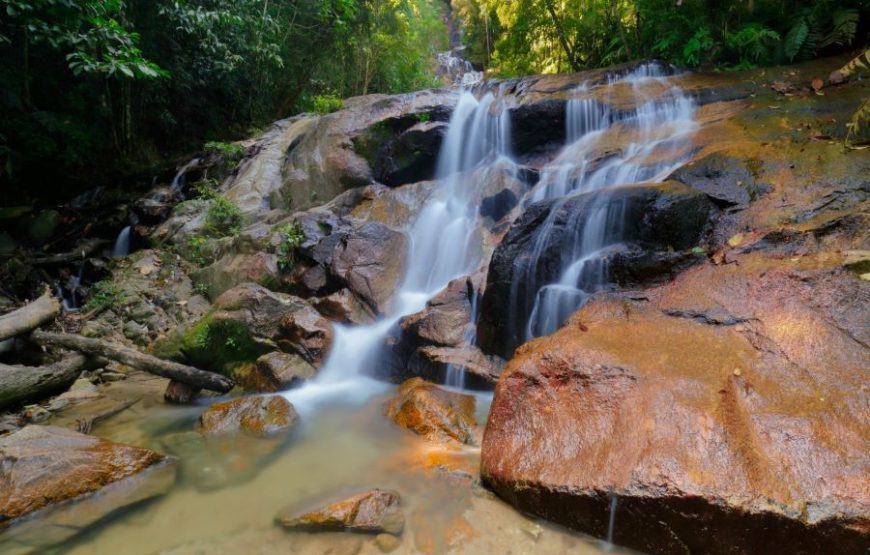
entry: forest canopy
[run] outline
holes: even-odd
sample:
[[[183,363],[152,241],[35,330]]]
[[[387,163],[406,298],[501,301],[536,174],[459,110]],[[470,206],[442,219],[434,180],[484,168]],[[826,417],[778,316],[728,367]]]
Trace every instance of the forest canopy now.
[[[804,60],[866,44],[869,0],[163,0],[0,0],[0,183],[7,198],[16,184],[33,183],[35,176],[50,187],[72,193],[91,184],[93,174],[108,178],[154,167],[158,162],[194,152],[206,141],[243,139],[275,120],[304,111],[327,112],[340,108],[343,98],[359,94],[404,92],[441,84],[434,69],[435,53],[449,48],[451,34],[465,45],[465,56],[490,75],[519,75],[543,72],[566,72],[653,57],[687,67],[705,67],[725,70]]]
[[[609,65],[635,59],[654,57],[686,67],[706,66],[722,69],[745,69],[757,66],[801,61],[866,43],[870,0],[484,0],[451,0],[461,22],[471,61],[490,68],[502,75],[572,71]]]
[[[395,92],[424,88],[436,84],[431,65],[435,53],[448,47],[442,0],[0,0],[0,178],[4,183],[21,181],[28,174],[38,174],[45,180],[87,179],[86,174],[97,167],[126,171],[199,146],[207,139],[238,139],[274,120],[302,111],[328,111],[339,106],[343,97],[374,92]]]

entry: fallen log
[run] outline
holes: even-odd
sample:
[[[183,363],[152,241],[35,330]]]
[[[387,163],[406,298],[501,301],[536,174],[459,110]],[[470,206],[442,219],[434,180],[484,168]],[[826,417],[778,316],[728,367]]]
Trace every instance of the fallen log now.
[[[0,364],[0,410],[29,401],[37,401],[68,389],[78,377],[86,364],[87,358],[80,354],[72,354],[53,364],[39,367]]]
[[[64,264],[77,261],[82,261],[101,248],[110,245],[108,240],[95,238],[83,241],[74,249],[70,251],[41,257],[35,257],[28,261],[35,265],[45,265]]]
[[[7,314],[0,316],[0,342],[28,332],[53,319],[61,310],[60,302],[47,290],[43,295],[36,300],[22,307]]]
[[[150,373],[177,381],[198,389],[205,389],[222,393],[229,391],[234,385],[233,381],[219,374],[202,370],[175,362],[163,360],[128,347],[96,339],[87,338],[76,335],[35,330],[30,336],[32,341],[43,346],[64,348],[117,361],[125,365]]]

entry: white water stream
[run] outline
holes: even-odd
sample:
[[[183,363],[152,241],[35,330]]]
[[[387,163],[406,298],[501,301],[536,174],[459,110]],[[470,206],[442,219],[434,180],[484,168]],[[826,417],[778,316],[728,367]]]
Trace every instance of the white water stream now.
[[[531,262],[513,277],[514,284],[511,298],[514,329],[523,329],[518,335],[526,340],[552,333],[593,294],[607,284],[607,247],[621,241],[626,221],[625,203],[613,201],[605,194],[596,199],[585,219],[573,218],[569,225],[574,231],[562,246],[561,277],[553,283],[536,284],[534,275],[561,204],[570,195],[608,189],[622,185],[661,181],[686,162],[688,155],[685,148],[698,126],[694,118],[696,103],[678,87],[669,85],[666,68],[655,64],[645,64],[626,75],[612,79],[604,87],[629,87],[637,107],[621,112],[586,95],[590,90],[584,86],[577,89],[580,98],[569,100],[566,112],[566,129],[567,145],[555,160],[542,171],[540,181],[528,196],[526,203],[557,199],[536,242]],[[655,84],[668,91],[663,97],[648,99],[646,87]],[[517,294],[521,281],[533,298],[519,299]],[[627,144],[619,140],[620,132],[630,139]]]
[[[362,326],[335,325],[333,346],[317,378],[298,389],[288,391],[284,394],[303,414],[322,404],[337,403],[363,403],[373,395],[386,390],[389,386],[370,377],[371,372],[381,362],[387,336],[402,317],[415,313],[425,308],[426,302],[446,287],[451,280],[468,274],[479,268],[483,251],[478,222],[477,192],[482,184],[470,184],[465,178],[468,172],[482,163],[507,155],[510,141],[510,131],[507,111],[502,109],[493,95],[488,93],[479,100],[468,91],[461,96],[452,115],[439,157],[436,178],[439,183],[437,190],[428,200],[408,231],[409,247],[405,278],[393,297],[389,313],[373,324]],[[453,369],[449,385],[462,386],[461,373]]]

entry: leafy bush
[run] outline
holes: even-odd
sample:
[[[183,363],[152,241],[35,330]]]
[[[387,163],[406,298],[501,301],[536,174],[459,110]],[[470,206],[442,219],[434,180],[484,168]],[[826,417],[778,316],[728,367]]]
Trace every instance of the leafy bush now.
[[[242,222],[242,215],[241,211],[237,206],[221,195],[215,195],[210,202],[206,212],[206,232],[211,236],[217,237],[238,235]]]
[[[340,110],[343,105],[343,100],[336,95],[328,94],[317,95],[312,98],[311,103],[311,110],[320,115],[331,113]]]
[[[305,240],[305,236],[301,227],[295,222],[283,225],[278,228],[277,232],[281,237],[281,242],[277,248],[278,260],[278,265],[281,270],[288,270],[295,266],[298,261],[298,254],[301,246]]]

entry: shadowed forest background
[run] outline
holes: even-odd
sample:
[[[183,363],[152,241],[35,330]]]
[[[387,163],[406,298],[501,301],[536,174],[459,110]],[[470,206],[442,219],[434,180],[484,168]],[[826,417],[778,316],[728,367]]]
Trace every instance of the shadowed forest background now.
[[[801,60],[851,49],[866,43],[868,0],[734,0],[284,0],[106,1],[86,0],[0,0],[0,202],[27,203],[35,196],[63,199],[94,185],[95,173],[109,180],[156,168],[162,161],[201,149],[205,141],[231,140],[249,136],[273,120],[304,111],[328,112],[341,106],[341,99],[358,94],[403,92],[441,85],[433,70],[434,55],[461,40],[465,55],[475,66],[497,76],[567,72],[653,57],[682,66],[729,70]]]

